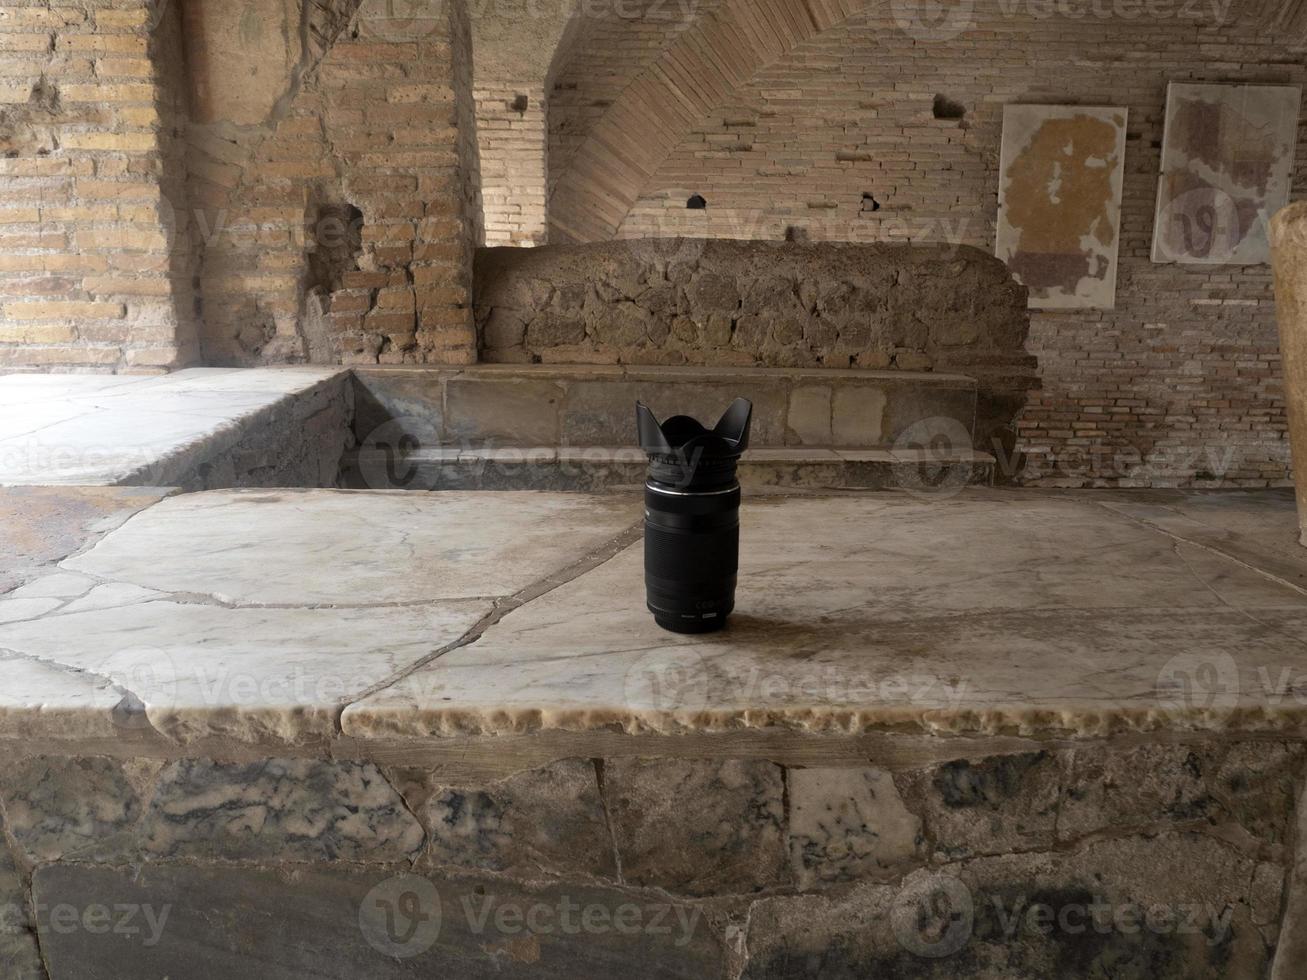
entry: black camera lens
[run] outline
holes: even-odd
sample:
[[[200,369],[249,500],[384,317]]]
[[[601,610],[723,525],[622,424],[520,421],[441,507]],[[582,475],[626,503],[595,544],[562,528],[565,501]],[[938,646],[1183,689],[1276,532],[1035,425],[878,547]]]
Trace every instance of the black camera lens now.
[[[637,402],[637,424],[641,447],[649,457],[645,497],[645,571],[647,604],[659,626],[678,633],[701,633],[722,628],[733,608],[738,568],[740,487],[736,476],[739,457],[747,447],[752,405],[746,399],[736,399],[711,431],[689,416],[673,416],[660,425],[648,407]]]

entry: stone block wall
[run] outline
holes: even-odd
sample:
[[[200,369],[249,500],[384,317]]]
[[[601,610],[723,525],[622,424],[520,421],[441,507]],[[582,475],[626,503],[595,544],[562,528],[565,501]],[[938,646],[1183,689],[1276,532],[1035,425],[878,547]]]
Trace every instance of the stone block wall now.
[[[804,41],[777,29],[770,44],[733,47],[753,68],[730,67],[748,81],[731,87],[681,131],[669,134],[662,118],[645,113],[650,133],[631,132],[625,154],[667,139],[674,148],[648,174],[615,234],[621,237],[680,235],[753,239],[807,238],[868,242],[956,242],[992,251],[1002,107],[1010,103],[1120,105],[1130,109],[1116,309],[1032,313],[1031,350],[1039,358],[1042,386],[1021,417],[1027,481],[1050,485],[1275,485],[1288,480],[1288,452],[1269,267],[1154,265],[1149,258],[1167,81],[1302,83],[1307,79],[1291,9],[1237,0],[1227,4],[964,3],[934,28],[892,5],[840,4],[848,17]],[[716,92],[722,85],[711,61],[724,20],[696,12],[691,28],[702,33],[700,62],[687,61],[688,48],[669,52],[688,27],[649,18],[596,31],[559,76],[551,104],[551,181],[565,180],[585,139],[605,119],[624,118],[634,97],[682,106],[678,93],[698,87],[665,81],[682,73]],[[1302,190],[1307,143],[1300,138],[1294,187]],[[695,193],[707,200],[705,210],[685,209]]]
[[[192,277],[194,273],[184,192],[184,148],[178,139],[186,103],[178,85],[179,5],[136,0],[98,0],[70,5],[56,0],[16,0],[0,10],[0,370],[160,370],[192,363],[198,356]]]
[[[258,971],[337,978],[431,975],[586,978],[618,975],[750,980],[826,976],[976,977],[1145,976],[1167,979],[1290,976],[1292,949],[1278,955],[1282,934],[1302,928],[1301,880],[1294,878],[1295,821],[1304,757],[1300,743],[1229,740],[1190,744],[1087,745],[898,765],[779,764],[764,757],[571,756],[517,770],[503,754],[499,773],[424,763],[410,746],[402,762],[313,757],[223,758],[20,753],[0,775],[4,820],[0,849],[0,956],[14,978],[69,980],[98,973],[195,978]],[[100,915],[101,908],[135,910],[133,921]]]

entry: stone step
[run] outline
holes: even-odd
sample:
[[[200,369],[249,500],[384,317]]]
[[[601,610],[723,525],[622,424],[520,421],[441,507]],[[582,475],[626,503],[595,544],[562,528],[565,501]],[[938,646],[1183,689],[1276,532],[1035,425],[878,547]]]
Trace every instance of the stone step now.
[[[637,485],[645,480],[646,456],[634,447],[503,447],[488,449],[422,449],[400,456],[383,449],[364,448],[347,455],[341,470],[341,486],[349,489],[462,490],[552,490],[585,491]],[[996,465],[993,455],[972,450],[783,448],[750,450],[740,462],[740,481],[745,488],[769,487],[815,489],[895,489],[933,493],[993,483]]]
[[[737,395],[754,401],[752,446],[765,448],[830,447],[914,448],[944,442],[954,449],[971,449],[977,410],[977,382],[966,375],[923,372],[804,368],[734,368],[483,364],[462,368],[356,368],[356,435],[361,446],[404,445],[410,448],[433,449],[449,446],[620,446],[634,441],[634,403],[641,399],[659,415],[692,414],[711,425]]]

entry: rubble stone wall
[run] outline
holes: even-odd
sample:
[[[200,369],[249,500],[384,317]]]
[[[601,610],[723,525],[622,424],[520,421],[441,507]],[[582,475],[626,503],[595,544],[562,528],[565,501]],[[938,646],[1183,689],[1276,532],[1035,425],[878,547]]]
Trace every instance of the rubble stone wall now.
[[[847,244],[824,242],[775,242],[672,238],[519,249],[489,248],[477,251],[475,305],[482,359],[490,362],[859,368],[957,372],[980,381],[977,434],[984,450],[1011,446],[1016,434],[1010,426],[1033,384],[1034,362],[1024,349],[1029,323],[1024,291],[999,260],[973,247]]]
[[[1289,976],[1291,949],[1275,962],[1282,935],[1301,930],[1303,881],[1294,875],[1295,822],[1305,753],[1299,743],[1232,739],[1182,744],[1086,744],[891,768],[778,764],[765,758],[572,757],[517,771],[479,774],[438,765],[321,758],[112,757],[22,754],[0,773],[5,832],[0,847],[0,901],[7,911],[0,958],[22,980],[71,980],[98,972],[195,978],[248,971],[341,978],[431,975],[586,978],[620,974],[729,980],[829,976],[1024,978],[1097,975],[1199,978]],[[137,913],[119,932],[99,911],[130,907]]]

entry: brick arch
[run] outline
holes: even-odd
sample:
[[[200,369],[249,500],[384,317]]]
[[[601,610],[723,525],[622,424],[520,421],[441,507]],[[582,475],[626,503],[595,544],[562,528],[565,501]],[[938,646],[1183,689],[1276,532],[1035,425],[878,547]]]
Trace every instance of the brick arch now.
[[[625,89],[592,128],[550,196],[548,217],[550,241],[559,243],[611,240],[641,191],[689,129],[759,71],[803,43],[881,1],[872,0],[725,0],[720,9],[685,31]]]

